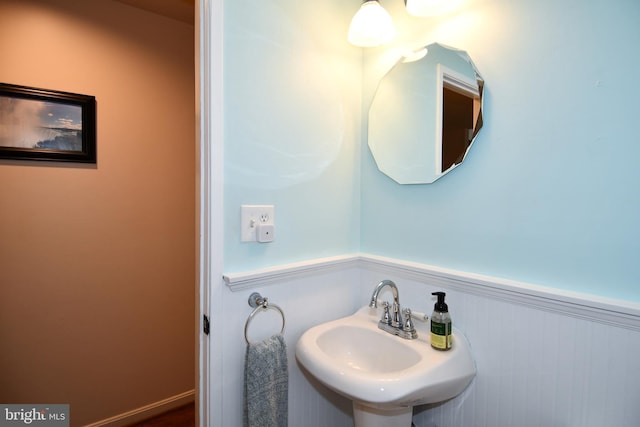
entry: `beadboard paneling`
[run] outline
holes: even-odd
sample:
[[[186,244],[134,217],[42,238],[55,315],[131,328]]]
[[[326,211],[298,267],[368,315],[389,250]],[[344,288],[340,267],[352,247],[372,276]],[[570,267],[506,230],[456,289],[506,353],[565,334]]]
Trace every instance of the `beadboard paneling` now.
[[[433,305],[431,291],[445,290],[454,324],[465,334],[471,345],[478,372],[476,378],[464,393],[451,401],[430,408],[420,407],[415,409],[414,424],[418,427],[528,427],[551,426],[558,427],[637,426],[640,418],[640,364],[640,333],[628,319],[616,324],[609,320],[610,312],[597,307],[590,307],[591,318],[586,318],[583,306],[577,307],[578,317],[570,306],[565,313],[556,307],[540,304],[534,295],[530,304],[526,303],[526,294],[512,300],[483,295],[475,291],[467,292],[463,286],[408,279],[391,272],[385,277],[395,281],[399,288],[401,302],[417,311],[430,311]],[[372,285],[380,278],[381,271],[362,270],[362,282]]]
[[[251,279],[238,275],[230,280],[242,280],[241,289],[226,288],[224,306],[225,326],[236,332],[224,336],[225,425],[237,425],[241,422],[243,365],[245,346],[241,331],[251,310],[246,298],[255,289],[283,308],[287,317],[286,337],[289,353],[290,380],[289,425],[310,427],[351,426],[353,421],[349,401],[324,388],[302,372],[295,361],[295,344],[302,333],[311,326],[352,313],[367,302],[378,280],[389,278],[399,286],[401,303],[417,311],[430,312],[433,306],[431,292],[444,289],[455,326],[469,339],[479,373],[469,387],[458,397],[440,405],[415,407],[414,420],[416,427],[596,427],[604,426],[637,427],[640,416],[640,337],[638,307],[633,303],[602,300],[595,297],[563,293],[526,284],[518,284],[387,259],[358,255],[354,257],[305,263],[303,269],[292,265],[251,273]]]
[[[289,373],[289,425],[311,427],[352,427],[351,403],[305,377],[295,360],[295,346],[302,333],[314,325],[351,314],[356,310],[356,299],[348,289],[359,282],[359,269],[344,269],[339,271],[319,272],[304,278],[285,279],[277,283],[254,287],[250,290],[232,292],[227,288],[223,294],[224,302],[221,323],[228,332],[222,337],[223,355],[223,396],[224,426],[242,426],[244,360],[246,348],[243,332],[247,318],[253,309],[248,304],[248,297],[254,291],[260,292],[262,296],[281,307],[286,317],[285,339],[287,346]],[[270,310],[256,314],[249,325],[248,332],[251,341],[257,341],[278,332],[281,324],[277,312]]]

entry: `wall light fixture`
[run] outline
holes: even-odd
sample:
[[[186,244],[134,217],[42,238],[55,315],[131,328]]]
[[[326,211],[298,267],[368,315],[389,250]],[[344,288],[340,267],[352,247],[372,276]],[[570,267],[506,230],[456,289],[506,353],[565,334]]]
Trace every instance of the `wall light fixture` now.
[[[381,5],[378,0],[364,0],[360,8],[352,19],[349,29],[348,36],[348,41],[355,46],[366,47],[375,47],[390,42],[395,35],[395,29],[391,16]],[[405,6],[408,13],[413,16],[422,17],[435,16],[450,12],[458,8],[463,0],[404,0]]]
[[[381,45],[387,43],[392,40],[395,35],[395,28],[391,17],[387,11],[383,8],[377,0],[364,0],[360,8],[352,19],[349,29],[348,36],[348,40],[351,44],[362,47],[372,47]]]

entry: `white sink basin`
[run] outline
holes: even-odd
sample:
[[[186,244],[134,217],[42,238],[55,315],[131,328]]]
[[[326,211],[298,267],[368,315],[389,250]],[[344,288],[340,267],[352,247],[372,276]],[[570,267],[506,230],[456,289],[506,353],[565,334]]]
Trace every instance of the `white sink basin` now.
[[[364,307],[353,315],[313,327],[303,334],[296,346],[296,357],[300,364],[319,381],[335,391],[353,400],[355,409],[357,404],[380,409],[410,408],[415,405],[440,402],[454,397],[463,391],[475,376],[476,370],[466,338],[454,327],[452,350],[442,352],[430,347],[427,323],[415,322],[419,337],[414,340],[408,340],[390,334],[379,329],[378,324],[382,310]]]
[[[400,372],[414,366],[419,362],[421,357],[419,352],[412,348],[397,344],[397,338],[390,334],[377,330],[373,330],[352,324],[345,324],[339,321],[319,334],[316,341],[319,350],[331,360],[332,367],[338,367],[342,369],[346,366],[356,375],[360,377],[371,374],[377,377],[381,374],[386,375],[392,374],[396,375]],[[378,354],[374,354],[378,349],[382,350]]]

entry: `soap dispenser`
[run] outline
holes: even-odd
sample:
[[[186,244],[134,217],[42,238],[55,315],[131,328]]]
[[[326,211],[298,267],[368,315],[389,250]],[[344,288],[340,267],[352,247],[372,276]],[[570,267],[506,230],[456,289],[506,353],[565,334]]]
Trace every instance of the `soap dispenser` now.
[[[437,296],[437,302],[435,303],[434,310],[431,317],[431,345],[434,349],[445,351],[451,349],[452,341],[452,324],[451,317],[448,311],[448,307],[445,301],[446,294],[443,292],[434,292],[431,294]]]

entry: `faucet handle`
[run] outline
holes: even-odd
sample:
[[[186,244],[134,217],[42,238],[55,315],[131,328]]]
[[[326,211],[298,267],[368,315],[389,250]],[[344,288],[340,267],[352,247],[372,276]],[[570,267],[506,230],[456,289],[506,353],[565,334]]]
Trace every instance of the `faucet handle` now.
[[[383,313],[381,321],[382,322],[386,324],[391,324],[391,316],[389,308],[390,306],[388,302],[384,301],[382,304],[384,310]]]
[[[427,314],[422,312],[414,311],[411,312],[415,320],[421,321],[422,322],[426,322],[429,318]]]
[[[416,330],[415,329],[411,315],[411,309],[407,308],[406,307],[403,311],[403,312],[405,316],[405,322],[403,326],[403,330],[408,331]]]

